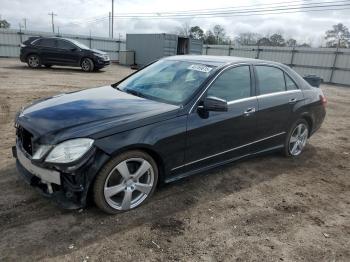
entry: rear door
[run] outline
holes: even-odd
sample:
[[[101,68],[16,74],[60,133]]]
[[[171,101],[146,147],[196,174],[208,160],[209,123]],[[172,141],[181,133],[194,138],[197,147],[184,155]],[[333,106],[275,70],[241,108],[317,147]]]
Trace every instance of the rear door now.
[[[52,63],[53,64],[57,63],[57,56],[56,39],[54,38],[45,38],[38,40],[40,41],[38,44],[40,52],[40,57],[42,61],[43,64],[48,64]]]
[[[293,106],[299,101],[303,99],[303,95],[300,89],[298,89],[294,82],[283,70],[278,67],[267,65],[257,65],[253,68],[255,69],[259,109],[257,113],[257,120],[259,139],[265,139],[271,146],[279,144],[284,141],[285,134],[288,130],[293,114]],[[272,144],[268,142],[272,140]]]

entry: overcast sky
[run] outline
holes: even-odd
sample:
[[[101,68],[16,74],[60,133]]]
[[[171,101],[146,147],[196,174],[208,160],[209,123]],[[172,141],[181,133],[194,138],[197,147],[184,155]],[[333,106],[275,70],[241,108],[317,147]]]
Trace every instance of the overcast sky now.
[[[326,30],[330,29],[332,25],[341,22],[350,28],[350,9],[338,11],[284,14],[276,15],[240,16],[200,18],[172,19],[116,19],[114,35],[129,33],[164,33],[173,32],[184,23],[191,25],[198,25],[205,30],[211,29],[215,24],[222,24],[226,30],[227,35],[233,38],[242,32],[255,32],[263,35],[278,32],[283,33],[286,38],[292,37],[302,42],[310,42],[314,45],[318,45],[322,39]],[[90,29],[93,36],[108,36],[108,13],[111,9],[111,0],[0,0],[0,16],[11,23],[12,28],[19,28],[19,23],[23,23],[23,18],[27,18],[27,30],[51,31],[51,17],[47,14],[52,11],[57,14],[55,18],[55,25],[60,27],[60,32],[66,33],[89,34]],[[178,0],[174,1],[156,0],[115,0],[115,14],[125,13],[148,12],[160,13],[166,11],[179,11],[220,8],[253,5],[258,8],[262,4],[269,4],[285,2],[288,0],[209,0]],[[294,5],[309,3],[310,0],[303,0],[297,1],[291,0],[287,3]],[[310,1],[314,2],[330,2],[334,0]],[[98,18],[102,19],[95,22],[90,22]]]

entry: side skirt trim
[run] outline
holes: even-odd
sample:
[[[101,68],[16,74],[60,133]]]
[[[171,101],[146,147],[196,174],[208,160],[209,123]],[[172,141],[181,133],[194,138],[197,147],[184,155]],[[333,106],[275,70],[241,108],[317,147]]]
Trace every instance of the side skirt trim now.
[[[244,147],[260,142],[278,136],[285,134],[287,132],[282,132],[268,137],[251,142],[234,148],[230,149],[227,150],[216,154],[205,157],[194,161],[189,162],[183,165],[176,167],[170,170],[173,171],[180,168],[196,163],[213,157],[227,153]]]
[[[266,149],[253,153],[244,155],[230,159],[220,162],[210,165],[197,169],[193,170],[183,173],[171,178],[167,179],[165,179],[164,183],[169,183],[174,181],[179,180],[186,177],[209,170],[229,163],[234,162],[247,157],[252,156],[258,155],[264,153],[280,149],[284,147],[284,145],[282,144],[277,146]]]

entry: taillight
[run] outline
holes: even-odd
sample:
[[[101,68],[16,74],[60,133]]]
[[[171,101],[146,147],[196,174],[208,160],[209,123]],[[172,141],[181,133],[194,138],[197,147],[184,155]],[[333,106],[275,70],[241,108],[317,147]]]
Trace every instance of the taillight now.
[[[322,105],[325,106],[326,106],[327,102],[327,100],[325,96],[324,95],[320,95],[320,100]]]

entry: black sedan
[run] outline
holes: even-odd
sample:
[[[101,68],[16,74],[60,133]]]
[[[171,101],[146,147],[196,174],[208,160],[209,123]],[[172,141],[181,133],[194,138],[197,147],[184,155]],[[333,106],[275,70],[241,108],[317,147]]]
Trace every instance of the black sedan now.
[[[21,62],[26,62],[30,68],[38,68],[42,66],[49,67],[53,65],[81,67],[83,71],[89,72],[91,71],[100,69],[110,64],[110,59],[107,53],[96,49],[92,49],[78,41],[66,38],[54,37],[31,37],[22,44],[21,43],[20,56]]]
[[[141,205],[150,197],[159,183],[166,183],[240,159],[265,152],[279,150],[289,157],[296,157],[301,154],[309,137],[320,128],[325,116],[326,99],[320,89],[311,86],[289,67],[278,63],[243,58],[204,56],[175,56],[160,60],[112,85],[59,95],[36,102],[22,110],[16,117],[17,140],[12,152],[17,159],[17,167],[20,174],[43,194],[56,200],[65,208],[79,208],[86,205],[88,195],[92,196],[97,206],[107,213],[115,213],[132,209]]]

